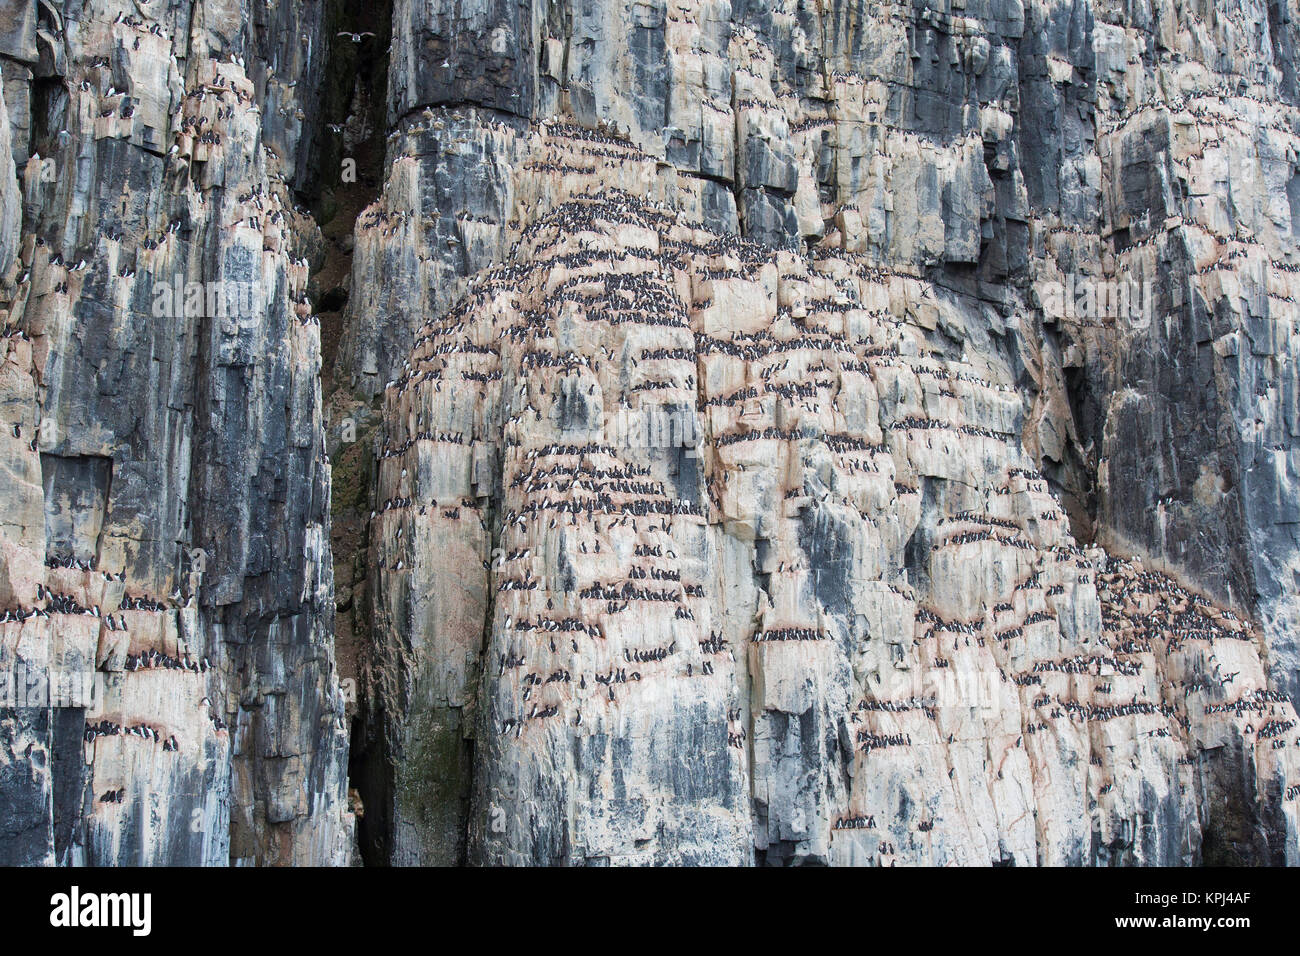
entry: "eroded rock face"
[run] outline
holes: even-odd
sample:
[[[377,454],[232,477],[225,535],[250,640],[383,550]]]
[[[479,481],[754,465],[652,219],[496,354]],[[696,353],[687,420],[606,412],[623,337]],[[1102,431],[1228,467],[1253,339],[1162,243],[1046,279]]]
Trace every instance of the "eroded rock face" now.
[[[994,3],[943,7],[672,2],[635,5],[395,7],[386,177],[378,200],[357,222],[351,315],[339,355],[339,378],[385,401],[368,562],[375,645],[367,676],[364,847],[372,860],[513,862],[1164,863],[1296,861],[1296,751],[1290,480],[1296,141],[1291,17],[1232,3],[1188,15],[1160,3],[1138,14],[1086,4]]]
[[[297,36],[319,35],[324,25],[294,22],[311,7],[285,4],[277,35],[292,31],[284,52],[264,49],[245,30],[239,4],[96,3],[62,5],[19,3],[6,56],[31,65],[35,86],[7,104],[39,102],[20,144],[7,126],[0,133],[8,179],[15,179],[10,150],[21,161],[22,193],[5,185],[0,255],[5,272],[3,362],[5,505],[0,541],[4,616],[0,649],[5,668],[92,676],[93,692],[41,706],[36,692],[4,712],[2,856],[6,862],[118,864],[346,863],[352,854],[352,818],[346,807],[346,730],[332,651],[332,571],[328,546],[330,477],[322,439],[319,334],[305,295],[309,267],[300,252],[313,227],[294,208],[288,183],[296,169],[313,105],[305,83],[323,63]],[[22,242],[12,242],[8,212],[22,195]]]
[[[385,731],[398,759],[392,806],[394,860],[429,859],[453,850],[451,812],[468,802],[468,857],[485,863],[683,863],[792,862],[966,864],[1193,863],[1206,832],[1236,826],[1218,806],[1252,780],[1250,852],[1283,857],[1294,844],[1295,710],[1266,680],[1260,636],[1243,621],[1169,580],[1078,546],[1047,484],[1018,443],[1024,411],[1004,360],[971,364],[933,350],[924,330],[960,322],[960,303],[917,277],[832,248],[804,257],[713,234],[660,205],[616,191],[569,201],[524,230],[510,261],[475,280],[462,304],[424,328],[402,375],[389,387],[372,550],[378,643],[373,696],[390,704]],[[544,149],[587,148],[564,132],[545,135]]]
[[[1295,275],[1300,217],[1295,28],[1290,6],[1226,0],[1201,9],[1009,0],[891,6],[852,0],[270,4],[22,0],[0,15],[0,472],[0,669],[93,676],[55,701],[14,694],[0,714],[0,860],[29,863],[349,863],[393,863],[1195,864],[1300,862],[1296,516]],[[353,153],[369,168],[339,180]]]

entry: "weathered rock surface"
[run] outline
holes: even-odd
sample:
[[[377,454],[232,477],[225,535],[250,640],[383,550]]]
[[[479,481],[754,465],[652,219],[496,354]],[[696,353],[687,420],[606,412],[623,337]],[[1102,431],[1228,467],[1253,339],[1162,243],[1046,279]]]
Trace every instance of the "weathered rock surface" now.
[[[1296,642],[1290,625],[1294,428],[1289,421],[1297,166],[1291,14],[1230,2],[1191,15],[1164,3],[1135,14],[1086,4],[669,4],[395,6],[387,168],[380,198],[359,219],[339,379],[385,403],[367,566],[373,623],[359,779],[367,810],[362,846],[371,860],[512,862],[1163,863],[1296,861]]]
[[[34,694],[4,712],[0,857],[6,862],[121,864],[345,863],[352,853],[352,818],[346,806],[346,728],[332,649],[333,594],[329,537],[329,469],[322,437],[319,336],[304,294],[309,268],[296,251],[311,224],[294,211],[289,185],[305,133],[291,114],[312,107],[266,78],[274,66],[306,82],[323,64],[297,42],[299,5],[283,5],[286,52],[263,49],[244,32],[238,5],[141,3],[41,4],[17,3],[8,56],[34,70],[34,88],[6,103],[40,102],[24,141],[9,146],[22,161],[22,242],[4,280],[3,398],[5,505],[0,541],[4,606],[0,652],[6,670],[95,676],[94,695],[45,707]],[[7,211],[20,194],[5,187],[0,263],[8,262]]]
[[[1295,845],[1296,715],[1287,698],[1268,687],[1259,633],[1161,574],[1139,572],[1077,545],[1047,485],[1018,443],[1024,407],[996,353],[977,366],[934,350],[924,329],[960,323],[960,304],[912,275],[833,248],[803,257],[711,234],[662,206],[616,191],[569,201],[525,230],[509,263],[476,279],[460,306],[423,328],[401,376],[389,386],[371,554],[378,653],[371,676],[396,764],[391,813],[393,861],[429,860],[455,851],[464,806],[469,859],[490,863],[691,863],[784,862],[970,864],[1195,863],[1205,834],[1230,828],[1241,851],[1282,858]],[[545,148],[586,148],[562,131]],[[1249,824],[1221,810],[1230,793]]]
[[[0,708],[0,861],[32,863],[576,863],[1089,864],[1300,863],[1300,674],[1296,318],[1300,184],[1294,9],[1247,0],[1123,7],[1084,0],[508,2],[238,5],[197,0],[18,1],[0,14],[0,671],[94,675],[93,695]]]

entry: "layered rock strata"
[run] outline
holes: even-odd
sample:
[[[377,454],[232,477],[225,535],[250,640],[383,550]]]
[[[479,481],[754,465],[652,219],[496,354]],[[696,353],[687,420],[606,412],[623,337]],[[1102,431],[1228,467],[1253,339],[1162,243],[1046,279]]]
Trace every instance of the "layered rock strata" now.
[[[523,862],[741,860],[851,862],[1279,862],[1296,857],[1291,599],[1289,364],[1295,258],[1294,30],[1289,13],[1224,3],[1193,12],[1158,5],[1141,14],[1087,5],[767,5],[672,2],[625,10],[481,6],[460,14],[396,4],[387,171],[380,199],[358,222],[352,306],[338,369],[362,394],[386,394],[371,534],[375,643],[364,781],[373,859]],[[662,752],[697,734],[691,772],[662,766]],[[1137,558],[1147,606],[1123,587],[1122,559]]]
[[[1297,758],[1295,282],[1300,207],[1294,10],[1286,3],[922,2],[656,0],[634,3],[216,4],[195,0],[20,1],[0,15],[0,435],[0,673],[0,861],[27,863],[505,863],[1166,864],[1299,862]]]
[[[1242,851],[1283,858],[1295,845],[1296,719],[1289,700],[1268,687],[1261,635],[1235,616],[1153,572],[1139,573],[1075,542],[1064,514],[1018,440],[1025,414],[1004,362],[954,360],[928,344],[926,330],[961,320],[948,295],[913,275],[837,249],[800,256],[713,234],[662,205],[614,191],[572,199],[524,230],[510,261],[475,280],[461,305],[423,328],[401,376],[388,387],[372,552],[379,655],[372,674],[399,769],[391,791],[394,860],[437,859],[466,827],[469,858],[488,863],[694,863],[783,862],[962,864],[1195,863],[1205,834],[1237,825],[1219,808],[1248,781],[1252,823],[1233,836]]]
[[[346,727],[332,649],[333,596],[329,534],[330,471],[322,437],[319,336],[306,295],[311,224],[295,209],[289,185],[313,126],[311,96],[298,100],[321,67],[321,21],[293,4],[253,17],[275,37],[245,28],[238,5],[97,2],[90,4],[21,3],[6,19],[6,85],[5,166],[17,158],[22,189],[4,188],[1,394],[6,506],[0,519],[0,658],[7,674],[37,675],[0,715],[0,856],[6,863],[162,864],[343,863],[351,859],[353,822],[346,804]],[[11,243],[9,209],[21,195],[21,236]]]

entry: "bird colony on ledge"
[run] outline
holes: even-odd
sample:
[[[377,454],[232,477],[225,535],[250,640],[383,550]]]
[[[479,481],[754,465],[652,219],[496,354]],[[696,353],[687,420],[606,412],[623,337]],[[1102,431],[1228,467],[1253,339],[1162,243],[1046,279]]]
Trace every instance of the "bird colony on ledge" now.
[[[1300,312],[1300,40],[1294,3],[1233,0],[1137,7],[1058,0],[652,0],[623,5],[501,0],[222,4],[216,0],[16,0],[0,17],[0,864],[91,865],[1099,865],[1300,864],[1300,486]]]

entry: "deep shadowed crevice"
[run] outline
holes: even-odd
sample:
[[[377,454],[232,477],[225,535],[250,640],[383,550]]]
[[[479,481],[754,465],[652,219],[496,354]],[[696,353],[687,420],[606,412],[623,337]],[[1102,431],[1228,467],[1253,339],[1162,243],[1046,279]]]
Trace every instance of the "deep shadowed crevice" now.
[[[350,803],[357,816],[357,838],[360,861],[365,865],[385,865],[391,857],[393,767],[385,762],[376,730],[383,722],[372,713],[362,664],[371,642],[366,573],[366,512],[370,505],[374,475],[367,453],[369,446],[367,426],[353,408],[345,383],[340,387],[332,375],[350,296],[355,223],[360,213],[378,198],[384,176],[389,48],[392,26],[392,0],[328,0],[325,29],[329,52],[322,75],[321,120],[315,126],[309,175],[297,184],[297,200],[309,210],[321,232],[322,243],[312,257],[309,292],[321,329],[321,401],[328,411],[327,440],[332,465],[330,546],[336,587],[335,650],[341,681],[352,681],[358,698],[351,716],[348,782]]]

